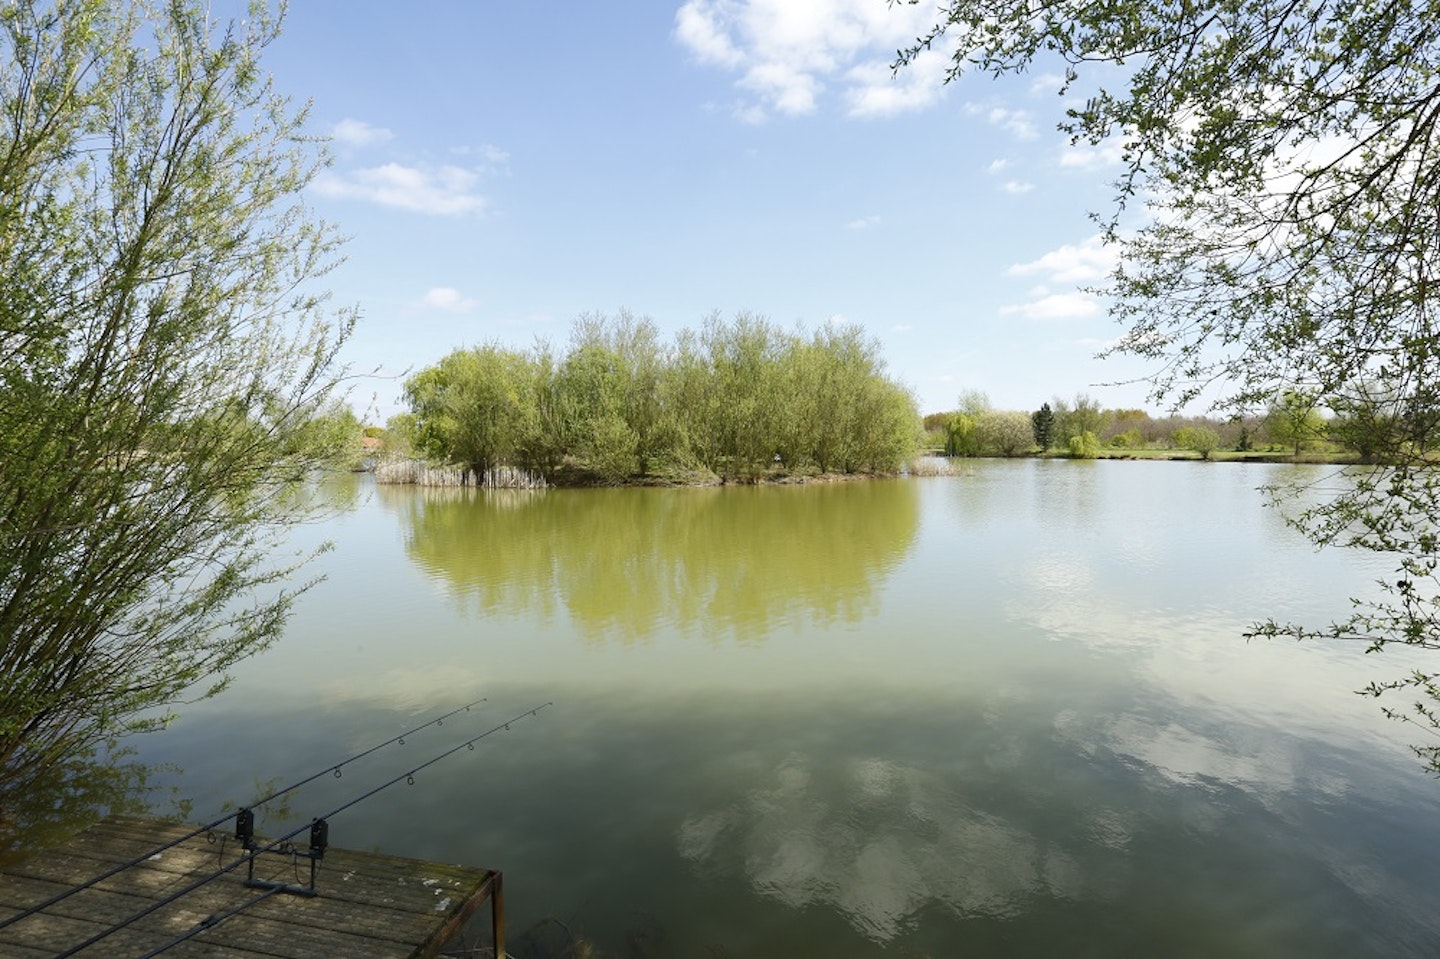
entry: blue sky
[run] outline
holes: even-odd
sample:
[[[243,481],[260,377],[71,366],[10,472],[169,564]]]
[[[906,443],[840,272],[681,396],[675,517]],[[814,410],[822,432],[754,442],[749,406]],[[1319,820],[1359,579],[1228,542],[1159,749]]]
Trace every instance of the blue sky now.
[[[563,348],[575,316],[592,311],[649,316],[668,335],[711,314],[758,313],[785,327],[858,322],[880,341],[891,373],[914,389],[923,413],[953,408],[961,390],[983,389],[1000,408],[1032,409],[1048,398],[1086,391],[1110,407],[1144,405],[1145,385],[1108,386],[1144,374],[1135,361],[1093,357],[1121,331],[1098,302],[1077,289],[1102,278],[1110,263],[1086,211],[1109,211],[1113,167],[1103,151],[1073,148],[1055,128],[1065,105],[1053,76],[1030,74],[996,81],[975,75],[945,87],[939,54],[895,80],[888,69],[894,50],[923,29],[927,9],[870,0],[703,0],[627,3],[349,0],[296,0],[266,62],[282,92],[312,103],[311,128],[332,138],[333,166],[308,190],[308,203],[350,237],[346,263],[327,279],[338,302],[358,305],[363,317],[345,358],[361,371],[382,370],[383,378],[362,381],[355,399],[379,420],[398,411],[402,374],[433,363],[453,348],[495,341],[523,348],[542,337]]]

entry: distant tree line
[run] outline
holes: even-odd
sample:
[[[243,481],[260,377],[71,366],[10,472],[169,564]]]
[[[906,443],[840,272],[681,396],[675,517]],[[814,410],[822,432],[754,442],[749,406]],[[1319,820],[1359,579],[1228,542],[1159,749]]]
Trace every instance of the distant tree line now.
[[[1150,449],[1189,450],[1207,459],[1218,450],[1282,452],[1298,457],[1307,452],[1348,455],[1365,463],[1391,463],[1409,455],[1427,455],[1440,437],[1440,395],[1435,405],[1417,404],[1412,397],[1403,404],[1377,389],[1364,401],[1340,400],[1298,390],[1282,390],[1261,413],[1219,419],[1202,416],[1153,416],[1141,409],[1106,409],[1090,396],[1081,393],[1068,401],[1055,396],[1030,413],[993,409],[983,391],[966,391],[959,396],[957,409],[928,415],[923,419],[927,448],[952,456],[1015,456],[1054,452],[1078,458],[1094,458],[1103,450]]]
[[[715,314],[666,344],[652,320],[622,312],[618,316],[586,315],[575,322],[567,351],[559,353],[543,342],[526,351],[494,344],[458,349],[406,380],[404,397],[408,410],[387,423],[387,440],[433,462],[456,464],[478,484],[497,467],[517,467],[555,482],[685,482],[712,475],[726,481],[752,481],[771,475],[899,472],[917,452],[921,436],[920,417],[912,392],[887,375],[877,342],[856,325],[826,325],[810,333],[784,330],[762,317],[745,312],[728,321]]]

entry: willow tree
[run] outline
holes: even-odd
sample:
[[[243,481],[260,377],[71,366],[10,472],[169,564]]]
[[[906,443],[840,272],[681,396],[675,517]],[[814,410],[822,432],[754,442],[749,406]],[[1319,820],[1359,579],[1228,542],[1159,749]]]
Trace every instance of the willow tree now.
[[[570,352],[556,374],[555,387],[565,413],[563,421],[567,450],[584,461],[607,482],[619,482],[639,472],[640,437],[625,415],[631,404],[634,385],[620,355],[602,343],[583,343]]]
[[[479,347],[457,349],[443,357],[437,365],[422,370],[405,381],[405,396],[413,416],[411,442],[419,453],[437,461],[460,464],[479,486],[484,484],[491,469],[520,464],[537,428],[540,408],[536,364],[526,353],[492,344]]]
[[[1432,0],[1234,0],[1090,2],[1086,0],[945,0],[935,29],[899,57],[902,65],[926,47],[953,43],[952,78],[970,67],[997,75],[1037,68],[1063,75],[1060,92],[1086,91],[1087,99],[1070,110],[1063,128],[1080,143],[1114,142],[1122,159],[1115,210],[1101,219],[1122,260],[1110,286],[1114,313],[1129,329],[1117,350],[1154,361],[1156,398],[1180,404],[1205,396],[1226,413],[1245,414],[1292,390],[1327,398],[1334,409],[1385,405],[1367,420],[1383,428],[1365,444],[1378,465],[1341,477],[1324,501],[1295,515],[1292,522],[1315,542],[1371,550],[1391,558],[1395,571],[1377,600],[1358,603],[1352,618],[1322,627],[1262,622],[1255,634],[1356,639],[1375,651],[1394,643],[1440,649],[1440,479],[1426,454],[1435,438],[1413,424],[1439,429],[1433,386],[1440,378],[1440,35],[1440,6]],[[1369,691],[1408,690],[1415,699],[1397,714],[1439,729],[1436,674],[1420,672]],[[1419,751],[1440,772],[1440,749]],[[1148,216],[1129,217],[1137,200],[1148,206]]]
[[[826,324],[815,330],[807,341],[798,333],[792,337],[792,348],[780,381],[790,381],[792,391],[785,413],[799,425],[794,444],[802,461],[812,464],[821,471],[897,473],[914,455],[919,443],[920,428],[915,414],[916,402],[909,390],[885,374],[885,364],[878,341],[857,324]]]
[[[299,205],[299,193],[322,159],[300,133],[303,117],[274,92],[258,61],[278,26],[259,3],[242,26],[218,27],[195,2],[19,1],[0,5],[0,735],[0,782],[15,792],[123,733],[163,723],[163,704],[216,689],[228,667],[275,639],[302,584],[291,577],[303,557],[274,552],[284,530],[306,510],[294,484],[331,453],[341,434],[315,424],[335,407],[336,356],[352,318],[327,311],[312,286],[335,252],[335,237]]]
[[[567,448],[607,481],[620,481],[635,475],[646,476],[666,457],[666,413],[660,399],[660,382],[666,359],[655,321],[622,310],[615,317],[590,312],[579,317],[572,328],[570,349],[556,376],[556,392],[564,410],[562,430]]]
[[[757,476],[771,465],[781,431],[780,425],[784,412],[782,401],[783,360],[789,340],[784,331],[763,316],[742,311],[729,322],[716,314],[705,319],[697,339],[705,366],[708,388],[700,425],[691,436],[706,435],[706,447],[710,452],[706,465],[721,476],[729,478]],[[681,350],[688,349],[682,336]]]

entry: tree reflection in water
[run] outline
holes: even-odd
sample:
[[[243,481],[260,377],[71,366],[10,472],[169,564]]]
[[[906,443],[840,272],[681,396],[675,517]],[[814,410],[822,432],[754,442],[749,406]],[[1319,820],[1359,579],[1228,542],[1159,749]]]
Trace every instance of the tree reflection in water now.
[[[149,783],[155,768],[131,760],[126,749],[99,752],[81,760],[43,766],[38,774],[25,779],[0,781],[0,869],[57,845],[106,816],[119,814],[139,815],[152,808],[154,791]]]
[[[801,489],[782,487],[657,490],[478,491],[465,489],[380,489],[381,500],[408,518],[407,554],[475,612],[554,617],[557,600],[590,640],[641,641],[668,627],[718,640],[753,641],[786,624],[825,626],[858,622],[873,611],[884,577],[904,559],[919,529],[919,499],[914,483],[871,481]]]

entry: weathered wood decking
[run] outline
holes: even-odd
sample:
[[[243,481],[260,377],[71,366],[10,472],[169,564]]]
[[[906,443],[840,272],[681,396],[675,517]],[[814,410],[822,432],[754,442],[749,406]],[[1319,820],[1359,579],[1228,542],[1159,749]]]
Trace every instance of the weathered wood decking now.
[[[498,872],[333,848],[323,858],[313,899],[279,892],[162,953],[175,959],[202,956],[217,959],[307,959],[314,957],[352,957],[356,959],[407,959],[433,956],[487,898],[491,901],[497,955],[503,955],[503,905],[501,876]],[[202,834],[0,931],[0,956],[33,959],[53,957],[243,856],[243,850],[233,838],[212,843]],[[190,827],[140,819],[112,819],[92,827],[59,849],[36,855],[0,874],[0,921],[189,832]],[[255,898],[262,891],[245,887],[247,868],[243,865],[76,954],[87,959],[140,956]],[[309,861],[268,854],[257,860],[255,877],[302,884],[309,880]]]

